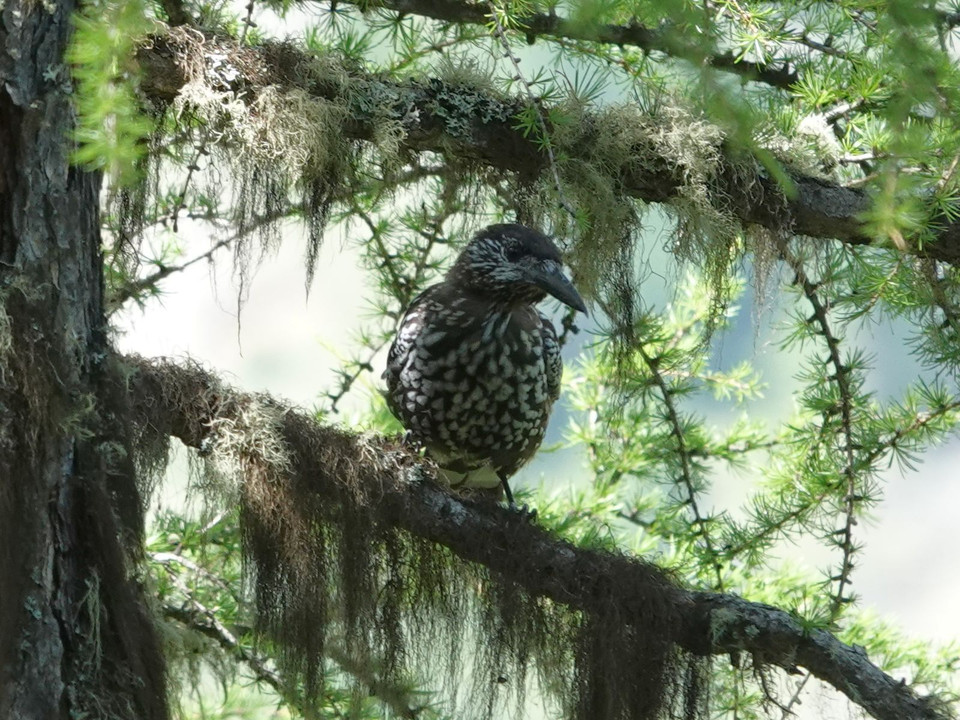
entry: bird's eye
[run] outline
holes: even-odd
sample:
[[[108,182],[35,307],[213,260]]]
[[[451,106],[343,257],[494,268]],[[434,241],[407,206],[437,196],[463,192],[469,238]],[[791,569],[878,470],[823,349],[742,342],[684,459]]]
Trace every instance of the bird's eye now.
[[[519,260],[524,254],[520,246],[516,245],[511,245],[506,247],[505,252],[505,256],[507,260],[511,262],[515,262]]]

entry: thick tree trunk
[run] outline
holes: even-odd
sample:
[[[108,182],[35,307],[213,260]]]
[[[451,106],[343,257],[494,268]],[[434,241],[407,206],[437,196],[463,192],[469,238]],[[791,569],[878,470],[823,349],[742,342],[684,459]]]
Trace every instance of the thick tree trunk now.
[[[78,717],[165,718],[166,710],[163,668],[156,639],[129,567],[139,536],[140,510],[120,418],[104,409],[112,406],[102,310],[102,278],[98,210],[99,176],[69,167],[73,113],[69,100],[70,78],[63,56],[70,32],[71,1],[6,0],[0,10],[0,718],[69,718]]]

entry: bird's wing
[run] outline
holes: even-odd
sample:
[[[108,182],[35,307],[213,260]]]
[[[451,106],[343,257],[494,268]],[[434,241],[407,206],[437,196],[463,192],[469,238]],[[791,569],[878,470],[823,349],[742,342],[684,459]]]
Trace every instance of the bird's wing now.
[[[407,361],[408,356],[414,344],[424,325],[427,306],[430,301],[430,296],[434,290],[435,286],[426,289],[414,297],[403,316],[398,326],[395,336],[388,353],[386,368],[382,376],[387,385],[387,403],[396,416],[398,412],[393,405],[393,396],[396,389],[400,374]]]
[[[552,402],[556,401],[560,394],[563,368],[561,354],[561,349],[555,329],[551,321],[541,313],[539,313],[541,322],[541,334],[543,342],[544,356],[548,392]]]
[[[412,352],[426,351],[437,358],[479,334],[482,317],[468,300],[451,291],[443,282],[424,290],[413,299],[400,322],[393,342],[388,353],[386,368],[383,374],[387,387],[387,402],[392,412],[399,418],[403,417],[399,407],[404,390],[401,386],[401,374],[407,366]]]

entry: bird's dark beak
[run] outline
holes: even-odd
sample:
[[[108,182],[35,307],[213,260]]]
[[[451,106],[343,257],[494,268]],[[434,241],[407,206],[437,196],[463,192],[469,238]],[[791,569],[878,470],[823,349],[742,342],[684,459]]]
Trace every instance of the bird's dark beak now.
[[[563,273],[562,265],[551,263],[547,267],[541,266],[532,269],[531,278],[538,287],[568,306],[586,314],[587,309],[582,298],[571,282]]]

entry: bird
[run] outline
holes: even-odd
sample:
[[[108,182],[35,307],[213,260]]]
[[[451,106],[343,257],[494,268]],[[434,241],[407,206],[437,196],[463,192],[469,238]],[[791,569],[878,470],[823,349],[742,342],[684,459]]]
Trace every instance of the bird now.
[[[401,319],[388,354],[385,378],[387,405],[406,430],[406,437],[425,449],[439,467],[443,478],[454,488],[503,488],[509,507],[517,508],[507,479],[532,458],[542,442],[552,406],[560,394],[562,369],[561,348],[554,326],[535,306],[549,295],[577,311],[587,313],[583,299],[565,273],[561,254],[555,243],[539,231],[520,224],[493,224],[479,231],[462,250],[442,281],[425,289],[411,301]]]

